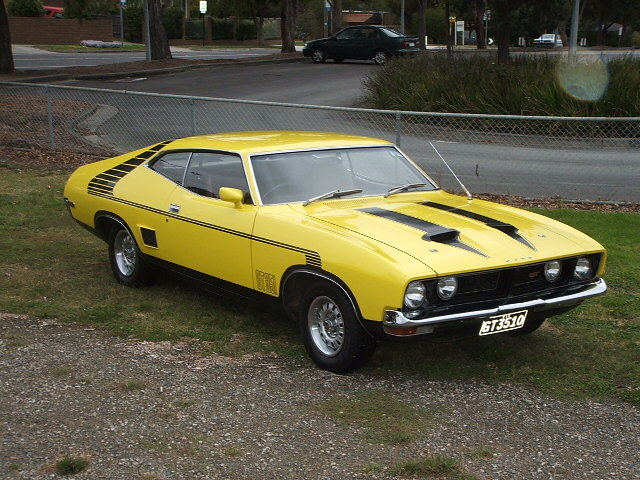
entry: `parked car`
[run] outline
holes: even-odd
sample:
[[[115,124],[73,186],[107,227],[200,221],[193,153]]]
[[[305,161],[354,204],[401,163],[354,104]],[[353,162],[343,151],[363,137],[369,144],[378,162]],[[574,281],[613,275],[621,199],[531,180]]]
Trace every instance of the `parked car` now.
[[[42,17],[55,18],[63,18],[63,10],[65,10],[61,7],[48,6],[44,6],[43,9]]]
[[[534,40],[534,46],[541,47],[563,47],[562,39],[561,39],[560,35],[556,34],[543,34]]]
[[[240,292],[244,297],[277,300],[300,328],[303,342],[311,358],[323,368],[340,374],[360,367],[369,361],[378,339],[419,337],[439,333],[471,332],[477,336],[533,332],[549,317],[572,309],[586,299],[606,292],[606,284],[600,277],[605,267],[605,251],[599,243],[573,228],[532,212],[446,192],[393,144],[379,139],[333,133],[273,131],[215,134],[168,141],[78,168],[67,182],[63,196],[72,218],[108,243],[108,257],[116,280],[130,287],[150,283],[159,267],[202,286]]]
[[[303,55],[311,58],[314,63],[323,63],[330,58],[339,63],[346,59],[372,60],[378,65],[384,64],[389,58],[404,55],[415,54],[419,52],[417,37],[407,36],[393,28],[385,26],[354,26],[343,29],[330,37],[314,40],[307,43],[303,50]]]

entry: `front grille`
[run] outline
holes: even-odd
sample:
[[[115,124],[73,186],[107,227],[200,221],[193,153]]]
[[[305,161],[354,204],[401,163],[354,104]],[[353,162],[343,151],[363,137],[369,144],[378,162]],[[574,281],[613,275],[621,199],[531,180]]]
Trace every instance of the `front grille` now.
[[[458,282],[458,293],[450,300],[446,301],[439,298],[436,291],[437,279],[426,281],[428,300],[428,313],[432,315],[439,314],[460,312],[474,308],[492,308],[503,304],[530,300],[541,296],[558,295],[581,283],[573,279],[573,272],[578,257],[559,259],[561,263],[561,273],[558,279],[553,282],[547,281],[544,274],[544,268],[545,262],[508,268],[492,271],[467,274],[457,276]],[[590,255],[594,273],[598,270],[601,254]],[[586,283],[594,278],[581,282]]]

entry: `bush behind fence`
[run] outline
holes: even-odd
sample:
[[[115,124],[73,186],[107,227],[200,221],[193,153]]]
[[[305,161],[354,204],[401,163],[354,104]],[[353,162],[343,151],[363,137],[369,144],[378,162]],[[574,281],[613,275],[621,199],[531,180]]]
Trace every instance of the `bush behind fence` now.
[[[431,146],[430,141],[451,165],[463,182],[474,192],[518,195],[529,197],[559,196],[568,199],[592,201],[640,202],[640,118],[581,118],[443,114],[330,107],[141,93],[71,87],[0,82],[0,144],[75,151],[106,156],[137,149],[162,140],[215,132],[265,130],[312,130],[345,132],[383,138],[396,143],[419,164],[444,188],[460,190]]]

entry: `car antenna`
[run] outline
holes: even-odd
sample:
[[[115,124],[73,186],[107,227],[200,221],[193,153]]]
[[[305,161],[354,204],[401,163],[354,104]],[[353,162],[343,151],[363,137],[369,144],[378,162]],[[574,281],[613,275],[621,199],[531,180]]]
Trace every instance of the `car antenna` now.
[[[458,183],[459,183],[463,190],[466,194],[469,201],[473,200],[472,194],[470,192],[461,181],[443,157],[439,152],[431,141],[429,141],[429,143],[438,156],[454,177]]]

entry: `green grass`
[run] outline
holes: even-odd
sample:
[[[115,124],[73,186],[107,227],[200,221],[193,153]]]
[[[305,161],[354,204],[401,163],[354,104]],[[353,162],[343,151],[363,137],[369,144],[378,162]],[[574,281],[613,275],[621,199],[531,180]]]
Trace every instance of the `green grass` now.
[[[453,458],[440,455],[434,455],[421,459],[416,459],[398,463],[391,469],[393,474],[405,476],[410,476],[410,478],[425,479],[462,480],[474,480],[476,477],[465,472],[459,460]]]
[[[36,170],[20,170],[0,166],[0,304],[0,312],[19,313],[100,327],[114,334],[154,341],[193,338],[201,339],[204,350],[222,355],[269,354],[306,360],[296,329],[282,314],[264,313],[262,306],[216,296],[170,279],[163,280],[153,287],[138,289],[124,287],[114,282],[108,262],[106,245],[73,222],[63,207],[62,188],[68,174]],[[520,337],[467,338],[445,341],[429,340],[404,345],[388,342],[382,343],[366,371],[366,375],[415,374],[427,379],[475,380],[489,382],[517,382],[531,385],[550,395],[599,398],[617,398],[640,405],[640,263],[637,256],[640,239],[640,214],[563,210],[547,210],[542,213],[570,224],[598,239],[610,250],[606,278],[610,290],[606,295],[591,300],[569,313],[551,320],[535,333]]]
[[[405,402],[386,392],[378,391],[366,391],[347,397],[333,397],[328,400],[314,405],[314,409],[330,416],[338,423],[345,425],[353,425],[363,428],[367,439],[374,443],[391,444],[409,444],[425,433],[429,427],[428,419],[429,415],[422,410],[418,411]]]
[[[58,474],[68,476],[77,474],[82,472],[87,469],[89,465],[89,461],[82,457],[64,457],[63,459],[57,462],[55,466],[55,470]]]

